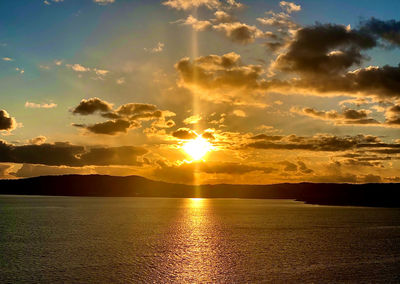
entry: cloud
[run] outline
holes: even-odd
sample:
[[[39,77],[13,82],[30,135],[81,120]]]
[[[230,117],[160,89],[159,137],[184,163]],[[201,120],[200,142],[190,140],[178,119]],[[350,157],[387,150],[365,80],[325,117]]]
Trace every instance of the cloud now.
[[[120,77],[122,78],[118,78],[116,81],[117,84],[120,85],[125,84],[125,82],[126,82],[124,77]]]
[[[49,5],[52,3],[50,2],[59,3],[65,1],[63,0],[45,0],[44,3],[44,4]]]
[[[400,66],[390,66],[386,65],[382,67],[372,66],[350,70],[362,64],[368,57],[362,53],[379,45],[375,35],[341,25],[329,24],[317,24],[311,26],[298,29],[288,41],[265,43],[270,44],[285,45],[285,49],[267,70],[258,65],[247,65],[242,63],[239,54],[232,52],[221,56],[211,55],[196,58],[192,61],[188,58],[182,58],[175,66],[180,76],[179,85],[187,88],[204,99],[216,102],[229,102],[237,104],[261,103],[256,98],[268,92],[289,93],[297,93],[313,95],[339,95],[348,94],[354,96],[377,97],[383,100],[400,98]],[[227,31],[238,23],[225,23],[217,25]],[[275,24],[274,21],[263,20],[265,24]],[[280,14],[282,18],[287,19],[288,14]],[[281,73],[272,74],[279,70]],[[264,74],[271,74],[269,78]]]
[[[182,58],[175,66],[180,78],[179,84],[183,87],[187,88],[199,95],[203,99],[218,103],[223,102],[230,102],[238,105],[255,103],[254,92],[268,89],[266,81],[261,77],[264,71],[260,65],[245,65],[241,63],[240,57],[237,53],[231,52],[221,56],[213,55],[203,56],[196,58],[192,61],[188,58]]]
[[[111,4],[115,2],[115,0],[93,0],[93,2],[98,4],[101,5],[106,5]]]
[[[247,114],[242,110],[237,109],[233,111],[233,115],[237,116],[238,117],[247,117]]]
[[[22,68],[16,67],[15,69],[18,73],[23,74],[25,73],[25,70]]]
[[[99,113],[101,117],[110,119],[109,120],[89,125],[81,124],[73,124],[74,127],[83,128],[92,133],[99,134],[114,135],[121,133],[126,133],[128,130],[141,127],[141,121],[146,121],[155,120],[155,123],[151,126],[163,128],[171,127],[176,124],[171,120],[166,121],[166,118],[175,116],[175,113],[165,110],[159,110],[155,105],[139,103],[128,103],[121,106],[114,110],[113,105],[98,98],[93,98],[86,100],[82,100],[80,104],[71,111],[75,114],[86,115]]]
[[[131,146],[113,147],[86,147],[71,144],[67,142],[57,142],[52,144],[46,143],[40,144],[16,146],[0,140],[0,162],[19,163],[38,164],[54,166],[64,166],[81,167],[89,165],[140,165],[139,157],[147,153],[147,150],[142,147]]]
[[[45,143],[47,139],[46,137],[41,135],[42,136],[38,136],[27,141],[31,144],[36,145],[40,145]]]
[[[126,103],[128,104],[121,105],[116,111],[118,114],[123,116],[136,115],[142,113],[144,113],[153,112],[157,110],[157,108],[156,106],[151,104],[135,103]]]
[[[94,71],[96,75],[100,76],[104,76],[108,74],[109,72],[110,71],[106,70],[94,68],[93,71]]]
[[[298,12],[301,10],[301,6],[294,3],[292,2],[282,1],[279,3],[282,8],[286,10],[287,13]]]
[[[158,42],[156,46],[150,49],[144,48],[144,50],[149,52],[152,53],[158,53],[162,52],[165,45],[164,43]]]
[[[180,10],[188,10],[197,8],[202,7],[204,7],[210,10],[223,9],[228,9],[226,10],[242,8],[243,4],[240,3],[235,0],[224,0],[226,1],[218,0],[167,0],[163,2],[162,1],[162,5],[175,9]]]
[[[277,136],[277,141],[271,141],[273,136],[266,135],[264,136],[256,136],[252,138],[259,141],[247,143],[246,147],[259,149],[280,150],[293,150],[316,151],[326,151],[333,152],[353,150],[361,149],[376,152],[380,149],[400,151],[400,144],[387,144],[381,143],[379,138],[375,136],[367,135],[345,136],[341,137],[333,135],[323,134],[310,137],[303,137],[294,135],[284,136]]]
[[[189,117],[188,117],[185,119],[183,121],[184,124],[197,124],[202,118],[200,114],[195,114],[197,115],[193,115]]]
[[[191,15],[190,15],[184,20],[177,21],[183,25],[187,25],[190,26],[196,31],[203,31],[211,28],[212,26],[211,22],[206,20],[205,21],[199,20]]]
[[[41,108],[48,109],[57,107],[57,104],[53,103],[44,103],[40,104],[27,101],[26,100],[25,107],[28,108]]]
[[[223,11],[219,10],[214,13],[215,19],[213,21],[216,23],[225,23],[234,22],[235,20],[234,16],[233,16],[225,11]]]
[[[289,43],[285,52],[279,55],[271,67],[274,70],[279,70],[288,74],[292,73],[299,76],[286,82],[288,84],[279,92],[293,92],[315,94],[320,95],[325,94],[336,95],[345,93],[355,96],[379,97],[381,99],[395,99],[400,97],[400,66],[392,66],[386,65],[382,67],[374,66],[364,67],[353,70],[349,68],[363,64],[368,58],[363,52],[378,46],[378,40],[377,35],[365,29],[350,29],[345,26],[330,24],[315,24],[317,25],[302,28],[297,31],[293,40]]]
[[[386,119],[386,123],[390,125],[396,125],[400,127],[400,105],[393,105],[386,110],[385,115]]]
[[[91,0],[95,3],[101,5],[106,5],[111,4],[115,2],[115,0]],[[57,3],[65,1],[63,0],[45,0],[42,2],[46,5],[51,5],[52,2]]]
[[[162,2],[163,5],[179,10],[188,10],[193,8],[197,8],[201,6],[203,6],[209,9],[215,9],[220,8],[221,4],[219,0],[169,0]]]
[[[109,103],[100,99],[95,97],[96,98],[91,98],[87,100],[83,99],[78,106],[74,108],[72,112],[75,114],[84,115],[88,115],[93,114],[97,112],[101,112],[103,113],[111,111],[113,106]]]
[[[24,178],[40,176],[56,175],[77,174],[94,174],[95,172],[91,169],[83,169],[79,167],[52,166],[38,165],[27,164],[23,164],[21,168],[14,173],[12,173],[14,176]]]
[[[297,164],[294,163],[289,161],[284,161],[277,163],[283,166],[283,171],[286,172],[291,172],[291,175],[295,174],[297,171],[297,173],[302,175],[306,174],[310,174],[314,172],[312,169],[308,168],[304,162],[302,161],[297,161]]]
[[[136,128],[140,126],[139,124],[135,124],[129,121],[122,119],[118,119],[114,120],[109,120],[105,122],[98,123],[91,125],[87,126],[86,129],[93,133],[98,134],[114,135],[120,133],[126,133],[128,129],[132,128]]]
[[[300,11],[301,9],[300,5],[297,5],[291,2],[281,1],[279,6],[285,11],[281,12],[267,11],[264,17],[258,18],[257,19],[258,22],[267,27],[268,25],[269,31],[264,33],[268,41],[263,44],[272,52],[276,53],[288,45],[292,40],[297,31],[300,27],[296,22],[292,20],[291,13]]]
[[[228,22],[226,23],[222,23],[213,26],[213,29],[223,32],[227,38],[234,42],[242,44],[246,44],[254,42],[256,38],[262,38],[265,36],[263,32],[255,26],[248,25],[240,22]]]
[[[147,153],[148,151],[142,147],[128,146],[120,146],[122,147],[96,148],[92,148],[88,151],[80,155],[80,159],[87,165],[97,165],[101,166],[114,165],[141,165],[137,158]]]
[[[0,131],[8,131],[8,132],[13,130],[17,127],[17,123],[15,119],[16,118],[10,117],[6,110],[0,110]]]
[[[311,170],[313,169],[308,168],[304,162],[303,161],[299,161],[297,162],[299,167],[300,172],[304,173],[305,174],[309,174],[315,171]]]
[[[279,56],[275,63],[275,68],[288,72],[294,72],[315,75],[323,74],[330,75],[341,73],[354,65],[360,65],[365,58],[360,52],[364,50],[370,49],[376,46],[376,41],[373,36],[354,30],[348,30],[345,26],[330,24],[318,24],[313,26],[303,28],[297,31],[295,39],[290,44],[286,53]]]
[[[334,110],[328,111],[318,111],[312,108],[305,108],[301,109],[293,108],[290,111],[298,114],[308,116],[314,118],[333,122],[337,125],[343,124],[350,125],[370,125],[377,126],[381,125],[381,123],[372,118],[368,117],[370,111],[362,109],[360,110],[348,109],[344,109],[342,113],[340,113]]]
[[[173,132],[172,135],[174,137],[180,139],[188,140],[190,139],[194,139],[198,136],[193,130],[186,128],[179,128],[179,129]]]
[[[400,45],[400,21],[393,20],[383,21],[372,17],[368,20],[361,21],[360,26],[360,31],[372,34],[393,45]]]
[[[76,64],[66,64],[66,66],[76,72],[89,72],[91,69],[87,67],[82,66],[84,65]]]
[[[287,172],[288,171],[290,172],[297,171],[298,168],[297,165],[288,161],[284,161],[280,163],[280,164],[284,166],[284,169],[283,170]]]
[[[254,42],[258,38],[263,38],[268,36],[255,26],[248,25],[244,23],[238,22],[234,22],[232,16],[223,11],[216,11],[216,18],[211,20],[200,20],[190,15],[185,19],[179,20],[176,22],[182,24],[191,26],[194,30],[199,31],[213,30],[221,32],[229,39],[234,42],[242,44],[246,44]]]
[[[80,64],[65,64],[66,67],[74,71],[74,72],[81,73],[91,72],[97,76],[93,79],[104,79],[104,76],[111,72],[108,70],[96,68],[92,68],[86,67]],[[62,61],[55,61],[56,66],[60,66],[62,63]]]
[[[273,34],[270,32],[265,33],[255,26],[242,23],[236,20],[232,15],[225,11],[219,10],[214,13],[215,17],[214,19],[206,20],[200,20],[193,16],[194,15],[190,15],[185,19],[181,19],[175,22],[183,25],[187,25],[192,27],[196,31],[201,31],[212,30],[221,32],[229,39],[233,42],[245,45],[254,42],[258,38],[267,38]]]

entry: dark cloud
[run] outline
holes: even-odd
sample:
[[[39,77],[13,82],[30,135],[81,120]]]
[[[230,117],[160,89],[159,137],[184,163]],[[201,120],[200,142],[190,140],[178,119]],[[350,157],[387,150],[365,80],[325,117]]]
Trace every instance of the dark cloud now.
[[[294,135],[289,135],[276,142],[272,142],[267,139],[265,140],[260,140],[246,144],[246,147],[259,149],[280,150],[293,150],[316,151],[329,151],[333,152],[342,151],[350,151],[360,149],[367,151],[379,153],[384,153],[388,152],[395,153],[400,153],[400,144],[392,144],[382,143],[378,137],[369,135],[346,136],[340,137],[332,135],[318,135],[310,137],[302,137]]]
[[[271,135],[261,134],[257,134],[259,135],[252,136],[251,139],[258,140],[272,141],[276,141],[280,140],[285,136],[275,135]]]
[[[70,165],[74,166],[79,164],[80,162],[76,155],[84,153],[84,147],[68,144],[70,143],[59,142],[52,144],[30,145],[15,146],[0,140],[0,162],[25,163],[55,165]]]
[[[367,167],[378,167],[382,168],[384,167],[382,162],[378,161],[368,161],[360,159],[348,159],[344,161],[344,164],[349,166],[356,167],[362,166]]]
[[[4,130],[6,131],[10,131],[14,130],[17,126],[17,124],[15,118],[11,117],[10,116],[5,110],[0,110],[0,131]]]
[[[128,146],[118,147],[108,147],[86,148],[82,146],[73,145],[67,142],[57,142],[53,144],[27,145],[16,146],[0,140],[0,162],[38,164],[54,166],[63,166],[80,167],[88,165],[138,165],[137,157],[144,155],[148,151],[141,147]]]
[[[367,20],[361,21],[360,26],[360,30],[367,33],[370,33],[384,40],[391,44],[396,45],[400,45],[400,21],[393,20],[383,21],[372,17],[371,19]]]
[[[115,135],[121,133],[126,133],[128,130],[141,127],[141,121],[155,120],[152,126],[156,128],[159,127],[161,128],[172,127],[175,123],[171,120],[166,121],[166,118],[176,115],[172,112],[159,110],[155,105],[139,103],[129,103],[122,105],[115,110],[112,107],[112,105],[97,98],[92,98],[87,100],[82,100],[80,104],[72,112],[86,115],[100,112],[101,117],[109,119],[108,121],[101,122],[90,125],[80,124],[72,124],[76,127],[83,128],[92,133],[108,135]]]
[[[291,72],[302,73],[320,76],[323,74],[324,76],[341,73],[354,65],[360,65],[365,58],[361,53],[362,50],[370,49],[376,46],[376,41],[374,37],[366,33],[363,33],[356,30],[350,30],[341,25],[327,24],[316,24],[318,25],[303,28],[297,31],[296,37],[290,44],[286,53],[279,56],[275,63],[275,67],[281,70]]]
[[[297,165],[288,161],[284,161],[280,163],[280,164],[284,166],[283,170],[286,171],[293,172],[298,170]]]
[[[299,167],[300,172],[304,173],[305,174],[309,174],[313,172],[313,170],[307,167],[305,163],[303,161],[299,161],[297,162]]]
[[[118,120],[111,120],[104,122],[98,123],[91,125],[87,126],[86,129],[93,133],[98,134],[114,135],[118,133],[126,133],[128,129],[133,128],[133,124],[130,122],[126,120],[120,119],[116,119]],[[134,126],[138,127],[139,125],[137,124]]]
[[[77,174],[91,174],[95,173],[93,172],[89,169],[83,169],[79,167],[75,167],[53,166],[37,165],[27,164],[23,164],[21,168],[19,169],[14,173],[11,174],[17,177],[23,178],[41,176],[54,175]]]
[[[385,113],[386,121],[387,124],[392,125],[396,125],[400,126],[400,105],[395,105],[388,108]]]
[[[108,112],[112,110],[112,104],[95,97],[96,98],[91,98],[87,100],[83,99],[78,106],[74,108],[72,112],[75,114],[86,115],[95,114],[93,113],[100,112]]]
[[[384,35],[372,32],[368,28],[354,29],[339,25],[329,24],[315,24],[317,25],[302,28],[298,30],[294,38],[289,44],[286,52],[280,55],[273,64],[273,68],[286,72],[297,74],[300,78],[287,81],[286,84],[274,85],[282,92],[295,91],[305,93],[323,94],[328,93],[332,94],[345,93],[353,95],[376,96],[385,99],[400,98],[400,66],[392,66],[386,65],[382,67],[372,66],[357,69],[352,71],[350,67],[359,66],[368,58],[362,52],[378,46],[378,39]]]
[[[180,128],[172,133],[172,137],[173,136],[179,139],[184,139],[186,140],[191,139],[195,139],[197,136],[197,134],[193,131],[187,128]]]
[[[375,125],[373,126],[381,125],[381,123],[372,118],[368,117],[369,111],[365,110],[344,109],[342,113],[340,113],[334,110],[328,111],[318,111],[312,108],[304,108],[300,110],[295,108],[290,109],[292,112],[318,119],[330,121],[334,122],[336,124],[359,125]]]

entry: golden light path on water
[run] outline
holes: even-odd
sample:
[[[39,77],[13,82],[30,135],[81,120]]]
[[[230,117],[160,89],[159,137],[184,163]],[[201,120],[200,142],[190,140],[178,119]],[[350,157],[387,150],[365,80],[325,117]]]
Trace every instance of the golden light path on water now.
[[[169,240],[169,253],[165,262],[172,266],[168,267],[169,272],[170,270],[169,280],[178,283],[214,283],[221,279],[221,273],[226,273],[223,270],[227,269],[226,261],[226,257],[220,253],[220,248],[223,238],[219,233],[220,229],[212,208],[209,203],[210,199],[196,198],[188,198],[183,201],[181,213],[171,228],[174,237]]]

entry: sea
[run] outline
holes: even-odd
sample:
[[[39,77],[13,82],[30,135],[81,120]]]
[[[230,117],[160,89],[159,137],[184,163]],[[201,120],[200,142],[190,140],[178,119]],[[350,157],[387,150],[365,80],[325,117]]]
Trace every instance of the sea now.
[[[400,283],[400,209],[309,205],[291,200],[229,199],[117,198],[19,196],[0,196],[0,283],[344,283]]]

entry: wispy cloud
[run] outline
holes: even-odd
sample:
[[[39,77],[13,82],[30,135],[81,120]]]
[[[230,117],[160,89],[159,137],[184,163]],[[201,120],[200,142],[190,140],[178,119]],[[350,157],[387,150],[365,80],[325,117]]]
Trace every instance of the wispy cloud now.
[[[57,104],[53,103],[45,103],[39,104],[41,103],[35,103],[27,101],[26,100],[25,107],[28,108],[41,108],[48,109],[57,107]]]
[[[165,44],[160,42],[158,42],[156,46],[152,48],[144,48],[145,51],[152,53],[159,53],[163,51]]]

